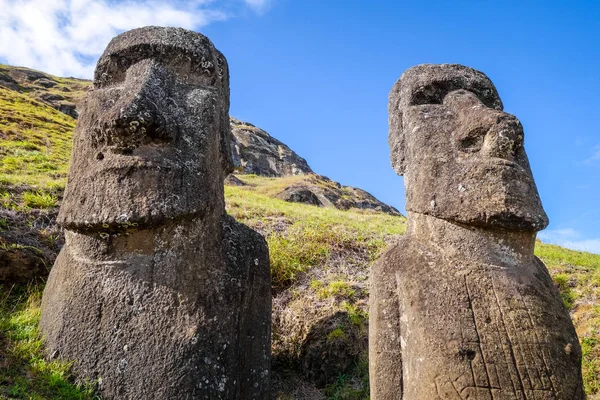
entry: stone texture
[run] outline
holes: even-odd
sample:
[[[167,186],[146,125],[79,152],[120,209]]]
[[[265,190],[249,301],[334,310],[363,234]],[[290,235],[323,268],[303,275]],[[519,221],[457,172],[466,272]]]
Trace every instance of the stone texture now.
[[[323,206],[317,195],[307,187],[300,187],[292,186],[287,188],[283,191],[277,195],[277,198],[289,202],[301,203],[306,204],[318,206]]]
[[[581,371],[581,351],[573,325],[545,266],[533,254],[536,232],[546,227],[548,221],[542,207],[523,146],[523,130],[517,118],[502,111],[502,103],[491,81],[482,73],[461,65],[418,65],[406,71],[390,92],[390,143],[393,167],[405,177],[409,223],[406,235],[386,252],[373,268],[371,285],[369,351],[371,398],[375,400],[486,399],[542,399],[575,400],[584,398]]]
[[[305,159],[299,156],[286,145],[273,137],[263,130],[249,123],[241,121],[231,117],[232,133],[232,146],[233,162],[236,169],[241,172],[248,174],[255,174],[265,176],[277,177],[312,173],[311,169],[308,165]]]
[[[235,174],[231,173],[225,178],[224,184],[225,182],[225,185],[234,186],[247,186],[247,184],[238,178]]]
[[[40,326],[49,356],[72,360],[77,377],[98,382],[100,394],[107,399],[263,399],[269,396],[271,301],[268,250],[263,237],[224,214],[223,178],[231,171],[229,108],[229,78],[226,60],[209,39],[197,33],[177,28],[146,27],[123,33],[112,40],[96,66],[94,86],[85,99],[76,130],[67,186],[58,221],[66,230],[66,243],[52,268],[43,296]]]

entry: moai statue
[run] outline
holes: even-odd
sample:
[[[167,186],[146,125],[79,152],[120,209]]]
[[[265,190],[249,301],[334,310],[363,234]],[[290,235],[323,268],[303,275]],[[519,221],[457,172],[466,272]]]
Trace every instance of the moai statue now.
[[[462,65],[439,65],[421,65],[408,69],[395,84],[390,94],[389,111],[391,156],[394,169],[405,178],[408,219],[407,234],[385,253],[373,268],[370,310],[370,372],[372,400],[536,400],[540,399],[579,400],[584,398],[581,370],[581,352],[574,327],[546,268],[533,254],[536,233],[549,224],[540,201],[523,145],[523,128],[515,117],[502,111],[502,103],[492,82],[482,73]]]
[[[262,237],[225,214],[223,179],[232,169],[230,154],[229,79],[226,59],[204,35],[178,28],[146,27],[123,33],[112,40],[97,64],[93,88],[86,96],[76,130],[67,187],[58,220],[66,231],[66,243],[52,270],[44,292],[40,325],[49,356],[74,361],[74,369],[79,378],[97,381],[104,399],[265,399],[269,397],[271,300],[268,249]]]

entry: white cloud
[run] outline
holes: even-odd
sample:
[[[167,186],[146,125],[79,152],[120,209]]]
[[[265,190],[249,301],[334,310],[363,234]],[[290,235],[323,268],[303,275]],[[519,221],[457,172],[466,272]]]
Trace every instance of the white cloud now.
[[[261,13],[267,10],[271,4],[271,0],[244,0],[244,4],[245,3],[250,7],[256,11],[256,12]]]
[[[592,155],[583,162],[586,164],[591,164],[596,162],[600,162],[600,145],[597,145],[592,148]]]
[[[566,241],[562,243],[562,246],[567,248],[593,253],[600,254],[600,239],[586,239],[588,240],[572,241]]]
[[[544,242],[556,244],[570,249],[600,254],[600,238],[583,238],[581,234],[572,228],[561,229],[547,230],[539,233],[538,237]]]
[[[112,37],[125,30],[148,25],[175,26],[197,30],[213,22],[230,18],[231,14],[226,11],[228,3],[235,1],[256,11],[263,10],[268,0],[172,0],[167,2],[158,0],[127,0],[119,2],[112,0],[0,0],[0,60],[9,64],[29,67],[61,76],[71,76],[91,78],[95,62]]]

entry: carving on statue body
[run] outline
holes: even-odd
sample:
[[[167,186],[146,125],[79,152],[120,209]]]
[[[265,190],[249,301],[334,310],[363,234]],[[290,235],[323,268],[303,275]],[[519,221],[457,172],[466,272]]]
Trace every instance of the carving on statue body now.
[[[459,400],[542,399],[575,400],[584,398],[581,370],[581,351],[573,325],[545,266],[533,253],[536,232],[547,227],[548,221],[540,201],[523,145],[523,130],[519,120],[502,110],[502,103],[492,82],[481,72],[459,65],[418,65],[406,71],[394,86],[390,94],[389,110],[391,159],[394,169],[405,178],[408,219],[407,233],[397,244],[389,248],[372,269],[369,345],[371,392],[372,400]]]
[[[86,96],[77,125],[66,191],[58,220],[66,230],[66,243],[52,270],[43,296],[40,326],[50,355],[73,361],[77,377],[98,381],[100,394],[107,399],[265,399],[269,394],[271,296],[267,242],[258,234],[225,214],[223,179],[231,170],[229,107],[229,77],[226,59],[204,35],[178,28],[147,27],[125,32],[112,40],[97,64],[93,89]]]

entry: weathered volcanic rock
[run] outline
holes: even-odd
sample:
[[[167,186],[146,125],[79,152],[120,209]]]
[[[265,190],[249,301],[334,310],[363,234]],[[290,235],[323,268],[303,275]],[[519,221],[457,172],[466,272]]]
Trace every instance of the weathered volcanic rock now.
[[[240,172],[265,176],[277,177],[312,173],[311,169],[308,165],[305,159],[299,156],[286,145],[273,137],[263,130],[249,123],[238,120],[232,117],[231,119],[232,131],[232,150],[234,167]]]
[[[390,92],[390,144],[394,169],[405,176],[408,217],[408,231],[397,244],[388,249],[371,270],[369,355],[371,395],[372,400],[486,399],[533,399],[580,400],[584,398],[581,369],[581,350],[571,319],[545,266],[533,254],[536,232],[546,227],[548,221],[541,204],[523,145],[523,128],[515,117],[502,111],[502,104],[493,83],[482,73],[462,65],[418,65],[406,71]]]
[[[85,99],[76,130],[67,186],[58,221],[65,229],[66,243],[53,266],[43,295],[40,325],[48,355],[75,362],[72,369],[79,378],[98,382],[100,394],[106,399],[265,399],[269,397],[271,292],[268,247],[260,235],[226,215],[222,180],[232,169],[230,143],[228,65],[223,55],[201,34],[177,28],[146,27],[125,32],[112,40],[96,66],[94,86]]]
[[[236,176],[235,174],[231,173],[225,178],[224,184],[225,182],[225,185],[234,186],[247,186],[247,184],[245,183]]]
[[[299,187],[293,186],[287,188],[276,196],[280,199],[289,202],[301,203],[318,206],[323,206],[317,195],[313,192],[310,188],[302,186]]]
[[[321,175],[308,174],[305,179],[293,184],[286,188],[275,197],[290,202],[294,202],[308,204],[323,207],[334,207],[341,210],[358,209],[383,212],[394,215],[400,215],[399,211],[393,207],[382,202],[377,199],[369,193],[363,190],[349,186],[344,186]]]

